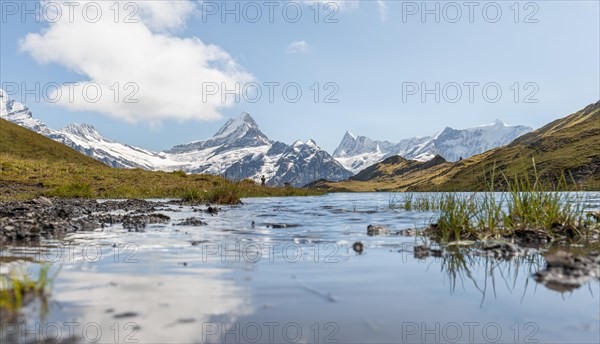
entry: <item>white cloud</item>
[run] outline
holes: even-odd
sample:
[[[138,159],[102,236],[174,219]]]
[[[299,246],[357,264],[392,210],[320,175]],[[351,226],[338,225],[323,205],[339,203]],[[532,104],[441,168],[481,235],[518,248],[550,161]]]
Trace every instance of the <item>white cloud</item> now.
[[[158,31],[170,30],[183,28],[188,18],[197,11],[196,5],[191,1],[146,1],[139,1],[136,6],[139,6],[139,15],[146,25],[152,29]]]
[[[64,86],[57,105],[76,111],[93,111],[131,122],[143,121],[157,123],[165,119],[187,120],[191,119],[208,120],[221,118],[220,110],[232,105],[234,97],[229,95],[223,103],[221,99],[221,83],[228,84],[227,89],[235,89],[234,85],[252,81],[253,77],[242,69],[227,52],[217,46],[203,43],[199,38],[181,38],[170,33],[184,27],[186,20],[197,9],[193,1],[140,1],[135,23],[127,23],[122,19],[132,11],[125,11],[123,5],[129,1],[121,2],[120,22],[115,23],[115,12],[109,8],[114,2],[94,2],[101,7],[103,15],[99,21],[92,23],[83,19],[79,10],[74,11],[76,20],[70,20],[67,15],[38,33],[30,33],[20,43],[21,50],[28,53],[41,63],[57,63],[83,76],[82,84],[93,82],[101,87],[102,95],[95,104],[84,98],[81,89],[76,88],[72,102],[68,96],[68,90]],[[220,86],[215,96],[202,97],[203,83],[215,83]],[[133,87],[124,90],[125,83],[135,83],[139,90],[133,98],[137,103],[124,102],[124,97],[134,91]],[[120,86],[119,99],[115,101],[115,90],[110,88],[118,82]],[[63,13],[68,13],[65,4],[61,2]],[[79,8],[83,7],[87,1],[81,1]]]
[[[386,3],[385,4],[385,0],[377,0],[377,3],[381,21],[384,22],[387,20],[389,9]]]
[[[286,49],[286,52],[292,54],[307,54],[311,52],[312,48],[306,41],[302,40],[300,41],[294,41],[290,43]]]

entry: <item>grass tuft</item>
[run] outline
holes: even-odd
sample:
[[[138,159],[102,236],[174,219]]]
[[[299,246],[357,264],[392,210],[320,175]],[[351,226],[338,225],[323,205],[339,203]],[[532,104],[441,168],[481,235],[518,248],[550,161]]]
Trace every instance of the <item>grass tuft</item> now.
[[[45,297],[50,291],[51,286],[58,273],[58,270],[54,275],[50,275],[50,265],[42,265],[39,271],[37,279],[33,279],[26,273],[22,270],[13,270],[7,275],[0,275],[0,310],[17,311],[32,298],[37,297]]]
[[[439,213],[435,224],[429,230],[442,241],[450,241],[468,239],[483,239],[500,235],[512,235],[519,231],[542,230],[552,238],[589,238],[593,224],[591,220],[586,218],[585,203],[577,193],[559,191],[569,189],[568,179],[564,175],[556,181],[544,183],[538,177],[537,170],[533,161],[533,174],[523,173],[511,179],[501,175],[509,191],[500,193],[494,192],[494,172],[488,182],[489,190],[484,192],[463,194],[459,193],[427,194],[419,194],[407,193],[403,199],[393,198],[390,202],[389,209],[402,209],[408,211],[435,211]]]
[[[46,193],[46,195],[55,197],[68,198],[92,198],[96,196],[91,186],[87,183],[76,182],[58,186]]]

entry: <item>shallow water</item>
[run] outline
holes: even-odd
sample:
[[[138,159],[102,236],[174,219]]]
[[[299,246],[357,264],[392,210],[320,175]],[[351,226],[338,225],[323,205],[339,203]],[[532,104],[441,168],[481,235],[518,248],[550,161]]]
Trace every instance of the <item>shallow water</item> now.
[[[570,292],[560,293],[535,282],[531,274],[544,267],[544,258],[532,249],[527,256],[507,261],[475,256],[416,259],[411,249],[420,239],[398,236],[367,236],[366,229],[369,224],[383,225],[393,230],[425,227],[436,214],[432,212],[410,212],[389,209],[390,193],[364,194],[335,194],[318,197],[246,199],[243,206],[224,207],[216,217],[194,211],[191,207],[169,206],[170,211],[161,211],[175,222],[190,217],[201,216],[208,225],[200,227],[149,225],[143,233],[128,232],[119,226],[69,236],[63,241],[46,241],[37,247],[5,247],[2,251],[3,261],[18,259],[52,263],[58,273],[47,306],[38,302],[27,307],[24,323],[3,321],[3,333],[19,333],[11,340],[24,341],[51,338],[63,340],[73,337],[80,342],[125,343],[267,342],[372,343],[411,342],[508,342],[598,343],[600,339],[600,282],[596,279]],[[585,198],[590,208],[599,208],[600,193],[588,193]],[[365,248],[361,255],[351,249],[354,241],[363,241]],[[287,228],[272,228],[271,224],[285,224]],[[4,270],[15,262],[2,264]],[[38,264],[24,263],[34,269]]]

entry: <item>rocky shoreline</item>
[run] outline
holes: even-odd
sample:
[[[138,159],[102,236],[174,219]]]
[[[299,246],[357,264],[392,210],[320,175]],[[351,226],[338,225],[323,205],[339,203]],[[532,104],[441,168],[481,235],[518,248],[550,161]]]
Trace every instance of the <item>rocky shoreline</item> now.
[[[93,199],[67,199],[39,197],[32,200],[0,203],[0,243],[37,241],[41,239],[58,238],[70,233],[85,231],[91,231],[120,223],[128,231],[143,231],[148,224],[165,223],[170,221],[170,217],[159,212],[163,210],[169,210],[166,205],[184,205],[183,201],[172,200],[167,202],[161,203],[135,199],[122,201],[106,201],[100,202]],[[186,219],[182,224],[198,226],[204,224],[200,218]],[[205,210],[195,208],[195,211],[203,211],[212,215],[218,212],[218,208],[208,206]]]

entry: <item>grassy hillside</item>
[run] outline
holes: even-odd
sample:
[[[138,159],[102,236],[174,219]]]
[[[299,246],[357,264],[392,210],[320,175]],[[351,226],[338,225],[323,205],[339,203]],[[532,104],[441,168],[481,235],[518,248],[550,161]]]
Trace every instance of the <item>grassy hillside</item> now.
[[[49,162],[68,162],[80,164],[85,166],[101,168],[107,166],[70,148],[62,144],[49,139],[41,135],[0,118],[0,153],[4,155],[8,155],[14,158],[38,160]],[[3,158],[2,162],[6,162]]]
[[[182,172],[154,172],[137,169],[131,170],[111,168],[68,147],[10,122],[0,119],[0,200],[24,199],[42,195],[63,197],[140,198],[184,197],[189,199],[210,201],[215,203],[232,202],[240,197],[297,195],[315,194],[315,191],[286,188],[272,188],[262,187],[250,181],[232,183],[220,177],[207,175],[187,175]]]
[[[566,117],[552,122],[545,126],[521,137],[509,144],[455,163],[449,163],[435,158],[433,162],[421,163],[400,158],[389,159],[369,167],[350,180],[337,183],[320,181],[312,186],[335,191],[474,191],[488,188],[493,174],[496,187],[501,188],[505,183],[504,175],[508,178],[526,175],[531,176],[535,175],[533,160],[539,177],[544,181],[556,184],[565,176],[568,182],[574,181],[573,188],[588,190],[600,190],[600,123],[600,102],[588,106],[582,110]]]

